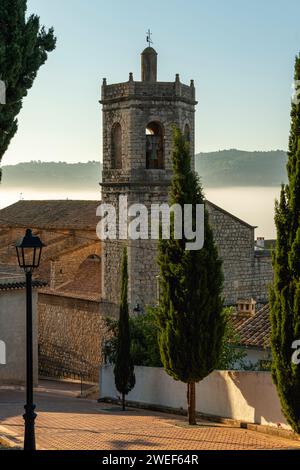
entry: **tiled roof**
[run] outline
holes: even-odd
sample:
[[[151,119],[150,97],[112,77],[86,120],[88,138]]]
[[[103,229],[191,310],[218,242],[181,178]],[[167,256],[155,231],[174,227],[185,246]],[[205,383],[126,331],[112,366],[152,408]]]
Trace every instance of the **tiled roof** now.
[[[0,227],[27,227],[43,229],[72,229],[95,230],[99,220],[96,216],[96,210],[101,201],[69,200],[52,200],[30,201],[22,200],[12,205],[0,210]]]
[[[40,290],[40,294],[45,294],[58,297],[62,297],[81,300],[86,300],[96,302],[100,302],[102,296],[98,293],[94,293],[76,292],[78,293],[72,292],[67,292],[69,291],[64,292],[63,290],[55,290],[47,288]]]
[[[101,265],[100,261],[97,257],[96,259],[88,259],[83,262],[75,276],[74,280],[71,281],[58,288],[57,291],[60,291],[66,293],[86,296],[90,296],[100,298],[101,292]]]
[[[23,280],[24,279],[24,275],[20,268],[16,264],[14,265],[5,265],[0,263],[0,283],[3,282],[18,281],[19,279]]]
[[[240,341],[242,345],[249,347],[263,348],[270,347],[270,336],[271,332],[270,315],[270,309],[269,304],[267,304],[259,310],[254,315],[247,319],[238,323],[238,316],[234,321],[234,325],[236,330],[240,337]]]
[[[240,326],[245,322],[247,318],[239,315],[234,314],[233,318],[232,319],[234,329],[237,331]]]
[[[20,281],[22,282],[7,282],[1,283],[0,281],[0,291],[20,290],[26,288],[26,282],[24,281]],[[46,286],[47,284],[46,282],[37,280],[33,280],[32,283],[32,287],[35,288],[41,288]]]
[[[96,210],[102,201],[83,200],[42,200],[38,201],[32,200],[27,201],[23,200],[5,208],[0,211],[0,227],[4,228],[13,226],[16,227],[29,227],[37,229],[72,229],[95,230],[99,219],[96,215]],[[240,223],[250,228],[254,227],[211,202],[207,200],[207,205],[226,214]]]

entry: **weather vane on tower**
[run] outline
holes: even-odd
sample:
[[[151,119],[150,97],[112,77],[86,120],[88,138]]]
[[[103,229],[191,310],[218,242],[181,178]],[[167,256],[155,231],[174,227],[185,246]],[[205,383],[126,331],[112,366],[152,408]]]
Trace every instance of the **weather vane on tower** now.
[[[148,29],[147,34],[146,42],[147,41],[149,45],[150,48],[153,43],[152,39],[151,38],[152,34],[150,30],[151,29]]]

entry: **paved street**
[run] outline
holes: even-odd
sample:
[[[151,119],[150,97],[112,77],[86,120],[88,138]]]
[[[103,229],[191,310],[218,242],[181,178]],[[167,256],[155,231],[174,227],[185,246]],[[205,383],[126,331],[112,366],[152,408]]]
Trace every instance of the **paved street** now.
[[[154,450],[231,449],[251,450],[258,449],[285,449],[300,448],[300,442],[284,439],[226,425],[215,424],[210,422],[200,422],[196,428],[191,428],[186,425],[184,418],[168,414],[132,409],[123,413],[116,405],[99,404],[94,400],[75,398],[78,391],[78,385],[60,386],[54,383],[44,382],[35,395],[38,415],[36,432],[38,448],[42,449],[65,450],[69,449],[96,450],[105,450],[150,449]],[[17,441],[23,438],[23,405],[25,396],[24,391],[19,391],[0,388],[0,434],[12,435]]]

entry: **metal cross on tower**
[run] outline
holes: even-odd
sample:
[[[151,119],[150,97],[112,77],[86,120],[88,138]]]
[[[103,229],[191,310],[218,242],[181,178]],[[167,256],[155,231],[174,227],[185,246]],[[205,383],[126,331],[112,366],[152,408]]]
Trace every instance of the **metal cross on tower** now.
[[[153,42],[151,38],[152,34],[149,28],[147,32],[147,37],[146,41],[148,42],[149,46],[150,48],[152,43],[153,45]]]

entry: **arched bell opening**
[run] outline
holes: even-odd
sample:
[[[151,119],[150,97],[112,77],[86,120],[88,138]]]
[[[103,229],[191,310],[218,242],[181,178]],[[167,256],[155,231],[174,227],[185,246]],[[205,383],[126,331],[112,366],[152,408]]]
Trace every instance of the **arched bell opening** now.
[[[112,169],[122,169],[122,131],[121,126],[119,123],[115,123],[112,129],[111,136],[111,147],[112,151],[111,158],[111,165]]]
[[[164,169],[164,142],[163,129],[159,122],[150,122],[146,128],[146,169]]]
[[[189,144],[191,139],[190,132],[190,128],[188,124],[186,124],[184,128],[184,135],[185,139]]]

